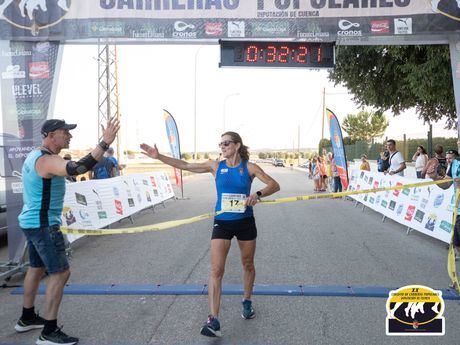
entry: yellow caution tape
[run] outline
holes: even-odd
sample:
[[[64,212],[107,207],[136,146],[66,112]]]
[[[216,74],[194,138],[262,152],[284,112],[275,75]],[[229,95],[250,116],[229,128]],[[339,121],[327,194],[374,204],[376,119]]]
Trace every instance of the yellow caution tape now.
[[[155,224],[142,226],[119,229],[75,229],[61,226],[61,230],[63,234],[86,235],[92,236],[122,234],[130,234],[151,231],[160,231],[187,224],[189,224],[214,217],[225,212],[225,210],[217,212],[212,212],[189,218],[164,222]],[[332,198],[371,193],[420,187],[453,182],[452,179],[446,179],[444,180],[431,181],[401,185],[397,185],[390,187],[385,187],[354,191],[348,191],[336,193],[319,194],[267,200],[263,200],[258,203],[265,204],[274,204],[317,199]]]
[[[452,229],[451,233],[452,233],[451,241],[449,247],[448,254],[447,267],[448,273],[453,283],[453,286],[458,293],[460,293],[460,288],[457,275],[456,273],[455,252],[453,241],[454,239],[455,223],[456,225],[458,211],[460,191],[458,188],[456,194],[455,201],[455,205],[453,215]]]

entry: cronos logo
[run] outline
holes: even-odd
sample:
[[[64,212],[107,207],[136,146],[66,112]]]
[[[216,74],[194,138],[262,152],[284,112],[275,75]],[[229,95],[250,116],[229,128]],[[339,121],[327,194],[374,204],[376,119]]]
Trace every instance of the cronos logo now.
[[[40,30],[56,25],[61,21],[70,9],[72,0],[4,0],[0,5],[0,18],[2,18],[9,22],[13,26],[24,29],[29,29],[34,36],[38,35]]]
[[[460,0],[431,0],[432,7],[433,11],[438,12],[452,19],[454,19],[460,21]]]

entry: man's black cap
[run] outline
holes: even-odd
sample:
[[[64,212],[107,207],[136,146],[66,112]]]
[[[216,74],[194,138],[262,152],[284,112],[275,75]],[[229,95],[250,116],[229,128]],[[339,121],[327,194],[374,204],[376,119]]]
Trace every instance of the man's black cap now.
[[[53,132],[57,130],[62,129],[72,130],[72,129],[76,128],[77,124],[67,124],[64,120],[54,119],[49,119],[51,120],[46,120],[42,126],[41,131],[41,132],[45,138],[50,132]]]
[[[446,151],[446,154],[453,154],[457,156],[459,155],[458,151],[453,149],[450,149]]]

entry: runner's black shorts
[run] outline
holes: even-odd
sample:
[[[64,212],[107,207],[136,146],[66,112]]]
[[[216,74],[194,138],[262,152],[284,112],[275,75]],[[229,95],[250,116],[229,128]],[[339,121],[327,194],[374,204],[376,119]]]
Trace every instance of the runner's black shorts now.
[[[242,241],[246,241],[255,240],[257,236],[257,230],[254,217],[248,217],[237,220],[214,220],[214,224],[211,239],[222,239],[231,240],[235,236],[238,240]]]

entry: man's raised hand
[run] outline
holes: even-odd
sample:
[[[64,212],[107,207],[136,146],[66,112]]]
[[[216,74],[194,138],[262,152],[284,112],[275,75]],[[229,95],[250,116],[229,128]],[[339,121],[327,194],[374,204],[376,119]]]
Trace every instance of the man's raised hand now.
[[[107,125],[107,129],[106,127],[105,129],[103,125],[101,125],[102,129],[103,137],[104,142],[110,145],[115,139],[120,126],[119,120],[114,117],[112,117],[108,120]]]
[[[154,159],[158,159],[159,155],[159,152],[157,148],[156,144],[154,144],[154,147],[152,147],[144,143],[140,145],[140,147],[143,151],[142,153],[147,156]]]

